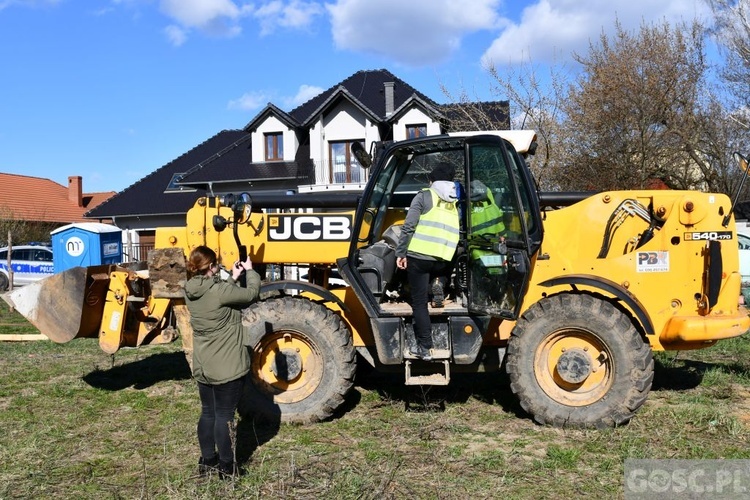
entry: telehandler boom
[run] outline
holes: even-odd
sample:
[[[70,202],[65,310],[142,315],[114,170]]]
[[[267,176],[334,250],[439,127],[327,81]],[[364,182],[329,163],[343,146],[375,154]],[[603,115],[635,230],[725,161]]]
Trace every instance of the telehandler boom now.
[[[534,149],[533,132],[517,131],[435,136],[381,145],[373,161],[361,147],[352,151],[370,174],[364,193],[304,194],[282,197],[261,194],[199,198],[187,214],[185,227],[159,227],[147,270],[123,266],[76,268],[12,292],[6,299],[52,340],[63,343],[77,337],[97,337],[106,353],[128,346],[170,342],[179,334],[190,361],[192,333],[182,291],[185,280],[185,255],[198,245],[211,246],[227,265],[248,255],[266,276],[261,299],[242,312],[253,363],[243,407],[257,415],[304,423],[329,418],[342,404],[352,385],[358,362],[378,369],[403,372],[406,385],[448,385],[452,373],[505,369],[521,405],[537,422],[556,426],[605,427],[627,423],[647,398],[654,374],[653,350],[698,349],[744,333],[750,328],[748,313],[739,303],[740,279],[735,224],[727,195],[689,191],[617,191],[578,196],[538,194],[524,157]],[[404,350],[415,343],[405,277],[396,267],[394,248],[412,196],[428,185],[427,174],[438,161],[455,164],[460,187],[462,235],[444,305],[429,308],[433,327],[433,361],[410,359]],[[479,214],[491,204],[498,205],[503,221],[488,231]],[[305,279],[282,279],[302,267]]]

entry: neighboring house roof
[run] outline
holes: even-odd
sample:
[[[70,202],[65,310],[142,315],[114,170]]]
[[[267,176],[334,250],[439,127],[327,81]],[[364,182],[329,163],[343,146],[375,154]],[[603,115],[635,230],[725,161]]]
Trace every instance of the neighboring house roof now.
[[[394,83],[393,90],[394,94],[393,107],[397,110],[406,101],[415,95],[435,108],[438,108],[438,104],[414,88],[385,69],[378,70],[359,71],[338,84],[319,94],[290,112],[289,115],[302,125],[306,126],[338,96],[349,96],[353,102],[358,103],[381,121],[385,121],[389,117],[386,116],[385,83]]]
[[[453,103],[439,106],[447,120],[451,125],[452,131],[505,129],[510,130],[510,110],[509,101],[477,101],[471,102]]]
[[[196,199],[205,194],[205,190],[181,192],[179,191],[164,193],[175,174],[183,174],[213,157],[248,134],[240,130],[223,130],[194,148],[125,189],[94,209],[86,213],[86,217],[93,218],[107,218],[111,217],[164,214],[183,214],[192,207]]]
[[[15,219],[38,222],[67,223],[86,221],[84,213],[99,205],[116,193],[110,192],[80,193],[80,177],[71,177],[77,180],[77,185],[70,187],[66,187],[49,179],[8,173],[0,173],[0,183],[3,187],[3,195],[0,204],[0,218],[11,217]]]

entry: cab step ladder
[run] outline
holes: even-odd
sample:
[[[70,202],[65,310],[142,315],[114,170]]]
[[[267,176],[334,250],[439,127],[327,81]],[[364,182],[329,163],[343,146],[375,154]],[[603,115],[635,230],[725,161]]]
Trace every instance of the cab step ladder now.
[[[420,371],[425,371],[428,373],[412,374],[413,361],[408,358],[405,362],[405,385],[448,385],[450,381],[450,364],[448,359],[428,361],[417,361]]]

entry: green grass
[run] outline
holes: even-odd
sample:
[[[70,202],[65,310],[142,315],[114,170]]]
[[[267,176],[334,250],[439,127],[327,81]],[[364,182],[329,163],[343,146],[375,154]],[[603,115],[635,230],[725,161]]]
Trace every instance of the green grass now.
[[[248,473],[235,481],[201,480],[195,476],[198,453],[195,431],[200,402],[178,342],[167,346],[122,350],[112,357],[100,351],[96,340],[80,339],[61,346],[48,341],[0,342],[0,498],[368,498],[564,498],[572,492],[593,498],[614,498],[623,496],[623,463],[626,458],[750,458],[750,342],[743,336],[702,351],[657,354],[654,390],[633,421],[624,427],[602,431],[558,429],[535,425],[523,412],[508,387],[507,378],[499,374],[454,374],[451,386],[426,390],[404,386],[400,375],[374,373],[356,385],[345,412],[332,421],[310,425],[269,425],[242,418],[238,430],[238,455],[245,461]],[[24,320],[0,305],[0,333],[37,333]]]

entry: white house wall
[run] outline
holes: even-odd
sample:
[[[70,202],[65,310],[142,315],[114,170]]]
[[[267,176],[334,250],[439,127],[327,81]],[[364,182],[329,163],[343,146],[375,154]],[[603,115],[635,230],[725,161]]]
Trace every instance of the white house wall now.
[[[345,101],[330,110],[324,118],[325,138],[327,142],[350,140],[363,138],[366,134],[368,121],[364,113],[347,101]],[[323,157],[327,158],[327,151]]]
[[[297,141],[296,134],[275,116],[271,115],[260,123],[256,130],[252,134],[252,162],[260,163],[265,162],[265,134],[283,132],[283,157],[284,161],[293,161],[299,145]]]
[[[427,114],[418,107],[414,107],[405,112],[394,124],[393,135],[394,141],[406,140],[406,127],[412,125],[427,124],[427,135],[437,135],[441,134],[440,125],[432,120]]]

